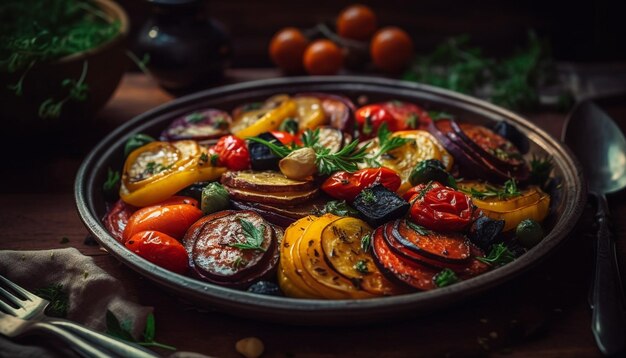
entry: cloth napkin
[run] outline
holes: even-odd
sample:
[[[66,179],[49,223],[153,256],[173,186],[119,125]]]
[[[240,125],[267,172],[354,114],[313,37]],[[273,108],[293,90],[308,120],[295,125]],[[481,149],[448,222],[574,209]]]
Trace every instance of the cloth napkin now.
[[[0,251],[0,274],[30,291],[55,284],[61,284],[69,299],[67,319],[84,325],[101,332],[106,330],[105,316],[108,309],[121,321],[127,321],[131,323],[129,330],[135,338],[141,338],[147,316],[154,310],[150,307],[144,307],[131,301],[119,281],[97,266],[92,258],[84,255],[74,248],[34,251]],[[55,352],[40,346],[22,345],[0,336],[0,357],[52,357],[65,356],[66,352]],[[169,357],[207,357],[196,353],[179,352]],[[42,338],[34,337],[27,342],[36,343]]]

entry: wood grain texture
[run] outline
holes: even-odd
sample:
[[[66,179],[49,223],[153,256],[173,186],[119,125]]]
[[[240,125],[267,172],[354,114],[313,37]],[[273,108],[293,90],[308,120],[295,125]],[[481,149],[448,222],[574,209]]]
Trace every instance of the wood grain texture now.
[[[588,357],[599,356],[589,328],[590,314],[586,300],[593,259],[591,225],[593,211],[588,208],[573,235],[544,262],[527,273],[476,298],[467,300],[449,309],[408,321],[348,328],[305,328],[263,323],[233,317],[215,312],[200,312],[141,277],[98,248],[83,244],[87,233],[77,215],[71,190],[75,172],[85,152],[68,152],[57,148],[42,159],[14,161],[23,165],[0,178],[0,249],[37,250],[72,246],[95,259],[98,265],[120,280],[138,302],[155,308],[158,341],[176,346],[179,350],[194,351],[221,357],[239,357],[234,349],[235,341],[248,336],[258,336],[265,344],[267,357],[326,357],[343,356],[366,357],[447,356],[481,356],[489,354],[510,357]],[[99,115],[101,128],[110,128],[172,98],[142,75],[127,75],[112,101]],[[619,218],[626,217],[623,193],[610,198],[620,257],[624,268],[626,225]],[[564,116],[558,113],[531,114],[531,119],[554,135],[559,135]],[[272,77],[275,71],[232,71],[229,76],[238,80]],[[90,140],[96,140],[107,133],[104,129]],[[64,236],[70,241],[61,243]]]

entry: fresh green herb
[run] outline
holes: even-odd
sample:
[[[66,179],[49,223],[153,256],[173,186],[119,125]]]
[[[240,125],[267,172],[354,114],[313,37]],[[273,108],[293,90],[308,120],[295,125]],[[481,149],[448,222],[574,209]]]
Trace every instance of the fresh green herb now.
[[[87,98],[88,87],[86,83],[84,83],[88,68],[88,61],[83,61],[83,68],[80,76],[78,80],[66,78],[61,83],[62,88],[66,88],[68,93],[66,96],[59,100],[56,100],[52,97],[47,99],[39,105],[38,116],[43,119],[51,118],[52,119],[59,118],[64,104],[70,100],[83,101]]]
[[[206,119],[206,115],[204,113],[200,112],[193,112],[185,117],[185,121],[189,123],[198,123]]]
[[[515,257],[514,253],[503,243],[499,243],[492,247],[489,253],[486,257],[477,257],[478,260],[485,263],[495,267],[498,267],[513,261]]]
[[[370,233],[368,233],[361,238],[361,248],[364,252],[368,252],[371,246],[371,239],[372,237]]]
[[[439,287],[449,286],[450,285],[459,282],[459,279],[455,273],[455,272],[448,268],[445,268],[435,275],[433,279],[434,283]]]
[[[550,57],[547,44],[539,40],[533,32],[529,33],[528,46],[507,58],[500,60],[484,56],[480,48],[469,46],[469,36],[463,36],[449,39],[434,50],[431,54],[417,58],[412,68],[404,75],[404,79],[442,87],[456,91],[481,97],[502,106],[514,109],[527,109],[535,107],[539,101],[537,88],[544,84],[554,83],[556,79],[553,62]]]
[[[210,157],[210,162],[212,166],[217,166],[219,158],[219,155],[217,154],[211,154]]]
[[[359,194],[365,203],[371,204],[375,202],[376,201],[376,197],[372,191],[371,189],[365,189],[363,190],[362,190],[360,194]]]
[[[151,312],[146,318],[146,323],[143,334],[143,341],[138,341],[131,335],[132,321],[128,320],[121,322],[118,319],[110,310],[107,310],[106,315],[106,334],[116,338],[148,347],[156,347],[171,350],[176,350],[176,348],[172,346],[160,343],[155,341],[156,328],[154,315]]]
[[[254,102],[252,103],[245,104],[241,107],[241,111],[244,112],[261,109],[264,105],[264,103],[262,102]]]
[[[364,119],[364,125],[363,123],[362,133],[366,135],[368,135],[372,133],[373,129],[371,115],[367,115]]]
[[[515,179],[508,179],[502,187],[497,187],[490,185],[486,185],[484,190],[480,190],[473,188],[469,190],[465,189],[458,189],[461,191],[469,195],[474,198],[479,199],[492,198],[505,199],[509,199],[518,196],[522,194],[518,188]]]
[[[386,123],[383,123],[379,128],[377,132],[377,136],[379,143],[379,149],[372,157],[367,159],[375,161],[384,154],[390,151],[403,146],[414,140],[397,136],[393,136],[391,131],[389,131]]]
[[[204,152],[200,154],[199,161],[199,165],[203,165],[207,163],[209,160],[209,155],[206,153]]]
[[[414,231],[423,236],[429,235],[433,232],[423,227],[410,221],[406,221],[408,227],[412,229]]]
[[[552,157],[547,156],[543,157],[538,157],[534,154],[530,162],[531,171],[530,174],[530,183],[543,187],[549,178],[550,174],[553,170],[554,164]]]
[[[355,140],[350,143],[337,152],[331,152],[331,149],[324,147],[319,144],[319,128],[313,131],[309,130],[304,132],[302,138],[303,146],[312,148],[316,153],[316,163],[319,175],[327,175],[337,171],[355,172],[358,168],[357,164],[365,161],[367,145],[358,148],[359,141]],[[285,146],[277,145],[275,140],[268,141],[258,137],[248,137],[247,140],[266,145],[276,156],[285,157],[295,150],[302,148],[294,143],[290,146]]]
[[[407,126],[412,129],[413,129],[417,128],[419,121],[419,116],[416,114],[413,114],[409,115],[406,121]]]
[[[431,180],[420,192],[417,197],[417,200],[421,200],[433,187],[433,183]]]
[[[165,166],[162,164],[151,161],[146,164],[146,168],[144,170],[144,174],[149,175],[153,175],[172,168],[174,164],[175,163]]]
[[[244,267],[248,262],[241,257],[237,257],[233,263],[233,265],[235,268]]]
[[[449,113],[440,111],[429,111],[428,113],[430,118],[435,121],[437,121],[443,119],[453,119],[456,117],[455,116]]]
[[[229,124],[227,120],[223,117],[219,116],[220,117],[215,117],[214,120],[213,127],[220,130],[224,130],[229,128]]]
[[[299,123],[293,118],[288,118],[283,121],[279,127],[279,130],[282,131],[287,132],[294,135],[298,133],[299,127]]]
[[[320,216],[329,213],[339,216],[346,216],[357,217],[359,216],[359,212],[347,204],[345,200],[340,201],[332,200],[334,201],[329,201],[325,204],[323,208],[314,210],[315,215]]]
[[[111,196],[117,191],[117,187],[120,181],[120,173],[117,171],[113,170],[109,167],[107,171],[107,178],[105,182],[103,184],[103,190],[106,196]]]
[[[61,244],[65,244],[69,242],[70,240],[66,237],[62,237],[60,241],[58,242]]]
[[[63,318],[67,316],[67,314],[69,307],[69,297],[67,293],[64,289],[63,285],[59,284],[52,284],[42,288],[36,289],[34,293],[38,296],[51,302],[46,309],[46,314],[50,316]]]
[[[130,153],[136,149],[141,147],[156,140],[152,137],[142,133],[138,133],[129,138],[125,144],[124,149],[124,154],[126,158]]]
[[[261,246],[264,240],[263,232],[265,229],[265,225],[261,224],[261,228],[260,229],[254,226],[250,221],[243,219],[239,219],[242,229],[243,234],[246,240],[244,243],[238,243],[230,244],[229,246],[238,248],[244,250],[256,250],[265,252],[267,250]]]
[[[369,272],[367,265],[367,262],[364,260],[360,260],[355,263],[354,268],[357,272],[364,274],[370,273]]]

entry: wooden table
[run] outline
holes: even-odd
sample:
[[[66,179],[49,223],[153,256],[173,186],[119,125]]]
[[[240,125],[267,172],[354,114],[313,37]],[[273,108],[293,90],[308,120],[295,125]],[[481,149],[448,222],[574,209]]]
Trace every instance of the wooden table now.
[[[97,247],[84,244],[87,233],[76,213],[72,188],[76,171],[83,157],[95,141],[117,125],[147,110],[172,99],[149,79],[139,74],[129,74],[124,79],[114,97],[100,114],[94,132],[81,134],[82,139],[71,145],[62,143],[44,148],[36,145],[24,154],[11,154],[0,179],[0,249],[51,249],[71,246],[94,258],[98,265],[119,279],[141,305],[154,306],[157,323],[157,340],[175,346],[180,350],[197,352],[222,357],[238,357],[233,345],[237,340],[250,336],[260,337],[266,345],[266,356],[290,357],[371,356],[401,357],[412,356],[480,356],[488,354],[512,357],[555,357],[572,356],[587,357],[599,355],[590,330],[590,312],[586,301],[593,260],[591,225],[592,211],[587,211],[574,235],[547,260],[524,275],[476,298],[467,300],[452,308],[410,321],[346,328],[318,327],[294,327],[263,323],[213,312],[199,313],[121,264]],[[565,115],[556,112],[533,114],[529,118],[558,137]],[[238,81],[276,76],[273,71],[240,70],[229,72],[229,81]],[[615,218],[626,218],[626,207],[623,195],[610,197]],[[626,236],[624,220],[614,220],[616,231],[622,240]],[[620,115],[626,125],[625,106],[612,106],[611,113]],[[618,245],[623,268],[626,255],[626,245],[621,240]]]

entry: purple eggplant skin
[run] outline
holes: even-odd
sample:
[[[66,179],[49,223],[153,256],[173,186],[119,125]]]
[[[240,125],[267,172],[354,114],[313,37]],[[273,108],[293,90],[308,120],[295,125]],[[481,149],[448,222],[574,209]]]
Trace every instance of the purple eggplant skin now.
[[[295,95],[294,97],[313,97],[317,98],[322,102],[322,106],[325,113],[329,120],[330,126],[340,130],[345,133],[352,135],[354,128],[354,122],[353,117],[356,110],[356,107],[350,99],[344,96],[340,95],[316,92],[311,92],[309,93],[300,93]]]
[[[229,127],[232,121],[231,117],[227,112],[216,109],[201,109],[177,118],[173,120],[170,124],[160,135],[160,140],[165,141],[188,140],[188,139],[200,141],[205,140],[218,138],[230,133]]]
[[[320,144],[324,147],[329,148],[333,152],[337,152],[341,150],[347,143],[350,137],[350,136],[342,131],[331,126],[323,126],[319,128],[319,138]]]
[[[256,212],[266,220],[272,224],[285,228],[292,224],[294,222],[298,220],[267,209],[258,207],[253,203],[241,201],[231,200],[231,204],[235,209],[240,210],[247,210]]]
[[[507,139],[515,145],[522,154],[527,154],[530,149],[530,142],[527,136],[519,130],[516,126],[512,124],[502,120],[495,123],[491,128],[494,132],[498,134]]]
[[[455,134],[459,136],[473,151],[477,153],[495,166],[503,170],[510,171],[518,171],[520,166],[526,165],[525,160],[521,156],[521,152],[520,154],[519,164],[514,164],[510,162],[503,160],[495,155],[487,151],[471,139],[467,135],[455,120],[450,120],[451,126]]]

